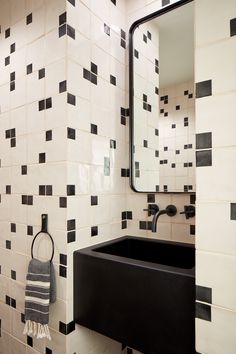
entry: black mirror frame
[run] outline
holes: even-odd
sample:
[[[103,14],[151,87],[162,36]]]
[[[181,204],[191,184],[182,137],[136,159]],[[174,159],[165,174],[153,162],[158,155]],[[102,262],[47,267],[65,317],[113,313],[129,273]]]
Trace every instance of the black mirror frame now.
[[[154,192],[148,191],[139,191],[135,188],[134,181],[133,161],[134,151],[134,109],[133,110],[134,102],[134,78],[133,74],[134,66],[134,58],[133,54],[134,48],[133,37],[135,29],[141,24],[142,24],[153,19],[187,4],[195,0],[180,0],[175,3],[165,7],[138,20],[134,22],[131,26],[129,30],[129,154],[130,176],[130,186],[133,191],[139,193],[150,193],[148,194],[156,193],[160,193],[169,194],[167,193],[178,194],[183,193],[194,194],[195,192],[160,192],[152,191]]]

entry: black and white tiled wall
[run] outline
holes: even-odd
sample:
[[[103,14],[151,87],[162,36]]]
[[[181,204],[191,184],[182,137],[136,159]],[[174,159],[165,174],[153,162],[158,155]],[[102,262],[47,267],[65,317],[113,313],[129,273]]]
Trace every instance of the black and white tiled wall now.
[[[194,242],[194,221],[186,222],[181,214],[171,224],[165,215],[160,223],[159,234],[151,234],[147,224],[151,220],[143,210],[154,199],[161,208],[171,203],[176,204],[179,211],[184,204],[194,204],[194,195],[154,194],[150,195],[133,193],[129,187],[128,136],[129,113],[127,96],[128,90],[125,73],[128,43],[128,29],[133,21],[174,1],[144,1],[106,0],[99,1],[77,0],[24,1],[12,0],[1,2],[0,21],[1,28],[0,39],[1,46],[0,57],[0,133],[0,258],[0,290],[0,354],[20,353],[27,354],[78,354],[82,351],[97,354],[106,352],[121,353],[121,344],[99,335],[74,326],[72,307],[72,254],[75,249],[127,234],[175,239],[186,242]],[[197,342],[197,352],[210,354],[206,338],[213,336],[218,347],[214,348],[216,354],[222,354],[217,348],[224,348],[226,354],[232,354],[231,347],[235,348],[235,336],[232,332],[236,322],[235,290],[233,277],[235,273],[235,200],[232,196],[235,186],[234,165],[235,128],[234,124],[235,82],[229,68],[235,68],[235,0],[229,0],[227,18],[222,29],[209,35],[205,27],[212,21],[212,29],[218,23],[217,14],[221,12],[222,2],[216,12],[216,16],[207,16],[206,4],[196,0],[200,21],[197,27],[197,33],[199,46],[196,66],[205,71],[196,78],[197,82],[212,81],[212,95],[197,98],[197,134],[209,134],[198,138],[200,142],[205,140],[208,147],[199,146],[198,152],[210,150],[212,154],[212,165],[197,167],[198,193],[197,248],[198,286],[212,290],[212,304],[199,293],[198,303],[206,305],[204,309],[200,306],[197,318],[198,333]],[[58,295],[56,304],[51,307],[50,327],[53,339],[50,343],[22,335],[24,320],[24,296],[25,276],[30,253],[31,238],[40,228],[41,213],[47,213],[49,218],[49,228],[54,238],[56,249],[54,261],[57,275]],[[50,257],[50,244],[46,238],[38,241],[37,253]],[[225,38],[225,49],[219,48],[216,55],[214,44],[201,46],[206,39],[210,43]],[[227,116],[227,140],[222,133],[222,116]],[[153,109],[147,92],[141,92],[147,96],[146,113]],[[208,0],[210,14],[213,0]],[[226,265],[227,273],[221,268],[222,263]],[[150,42],[150,34],[146,32],[146,40]],[[208,145],[211,132],[212,148]],[[224,334],[226,329],[228,334],[226,343]],[[86,69],[89,79],[83,77]],[[225,227],[230,231],[226,236]]]

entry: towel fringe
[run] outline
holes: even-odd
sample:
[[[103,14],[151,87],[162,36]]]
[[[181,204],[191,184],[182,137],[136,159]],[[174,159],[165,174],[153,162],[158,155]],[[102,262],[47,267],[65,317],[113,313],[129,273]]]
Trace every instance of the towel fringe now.
[[[26,321],[24,329],[23,334],[30,335],[32,335],[38,339],[41,338],[48,338],[50,341],[51,339],[49,328],[47,324],[36,323],[35,321],[27,320]]]

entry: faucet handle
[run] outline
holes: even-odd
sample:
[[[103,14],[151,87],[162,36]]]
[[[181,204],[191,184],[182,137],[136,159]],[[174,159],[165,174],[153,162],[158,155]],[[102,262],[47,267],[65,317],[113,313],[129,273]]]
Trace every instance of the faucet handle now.
[[[159,211],[159,207],[155,204],[148,204],[148,208],[147,209],[143,209],[143,211],[148,211],[148,216],[154,215]]]
[[[184,211],[180,212],[180,214],[185,214],[186,218],[187,219],[188,219],[195,216],[195,206],[191,205],[185,205],[184,207]]]

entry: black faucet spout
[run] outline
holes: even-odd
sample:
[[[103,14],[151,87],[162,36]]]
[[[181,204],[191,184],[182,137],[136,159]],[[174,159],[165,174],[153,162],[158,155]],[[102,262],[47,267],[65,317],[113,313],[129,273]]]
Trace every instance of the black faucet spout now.
[[[152,222],[152,232],[156,232],[157,230],[157,222],[160,216],[166,214],[171,217],[176,215],[177,211],[177,208],[173,205],[168,205],[165,210],[161,210],[154,215]]]
[[[164,214],[167,214],[166,208],[165,210],[162,210],[156,213],[153,218],[152,223],[152,232],[156,232],[157,230],[157,222],[160,216]]]

